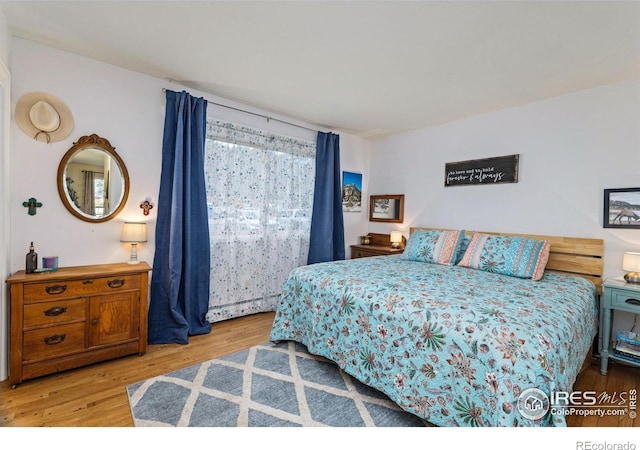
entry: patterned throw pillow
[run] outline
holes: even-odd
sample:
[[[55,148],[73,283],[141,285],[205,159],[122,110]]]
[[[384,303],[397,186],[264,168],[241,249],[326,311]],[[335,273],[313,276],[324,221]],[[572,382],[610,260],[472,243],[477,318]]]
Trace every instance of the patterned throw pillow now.
[[[471,238],[471,237],[463,233],[463,235],[461,243],[457,253],[456,259],[454,265],[457,265],[462,259],[470,242]]]
[[[410,236],[405,247],[403,258],[408,260],[446,265],[455,265],[458,252],[464,236],[464,230],[415,230]]]
[[[517,236],[498,236],[475,232],[472,237],[465,253],[458,265],[464,267],[527,279],[538,280],[542,278],[549,256],[550,243],[546,240],[539,241],[534,239]]]

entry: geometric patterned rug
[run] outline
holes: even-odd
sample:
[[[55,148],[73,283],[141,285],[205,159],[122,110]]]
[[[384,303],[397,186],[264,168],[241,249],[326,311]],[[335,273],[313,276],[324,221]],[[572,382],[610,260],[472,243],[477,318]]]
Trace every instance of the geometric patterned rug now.
[[[135,427],[167,426],[172,427],[411,427],[431,426],[427,422],[401,409],[383,394],[359,382],[342,371],[333,363],[324,358],[309,354],[304,346],[293,342],[283,342],[276,344],[270,342],[128,386],[127,391]]]

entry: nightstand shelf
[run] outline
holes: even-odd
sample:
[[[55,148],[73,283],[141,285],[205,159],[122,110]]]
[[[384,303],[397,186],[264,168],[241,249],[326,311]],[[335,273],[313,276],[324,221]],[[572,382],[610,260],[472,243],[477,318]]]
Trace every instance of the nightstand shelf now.
[[[396,249],[392,248],[390,244],[390,235],[388,234],[369,233],[371,240],[371,244],[366,245],[362,244],[351,245],[351,259],[367,257],[390,255],[403,253],[406,240],[403,236],[402,248]]]
[[[356,245],[351,245],[351,259],[366,257],[389,255],[402,253],[405,249],[394,249],[389,246],[362,245],[361,245],[360,244]]]
[[[603,297],[602,343],[601,366],[600,372],[606,376],[609,359],[620,361],[633,366],[640,367],[640,363],[616,355],[613,350],[613,344],[616,338],[611,336],[612,330],[613,311],[623,311],[635,314],[640,314],[640,285],[630,284],[623,280],[615,279],[606,279],[603,284]]]

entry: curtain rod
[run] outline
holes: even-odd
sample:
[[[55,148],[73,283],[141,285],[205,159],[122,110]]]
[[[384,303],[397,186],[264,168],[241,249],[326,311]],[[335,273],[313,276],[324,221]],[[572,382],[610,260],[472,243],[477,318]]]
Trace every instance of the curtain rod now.
[[[272,120],[278,122],[310,131],[317,133],[319,130],[314,129],[275,118],[261,114],[246,110],[214,102],[207,99],[207,102],[211,104],[229,109],[248,114],[266,119],[268,122]],[[167,88],[162,88],[162,92],[167,92]]]

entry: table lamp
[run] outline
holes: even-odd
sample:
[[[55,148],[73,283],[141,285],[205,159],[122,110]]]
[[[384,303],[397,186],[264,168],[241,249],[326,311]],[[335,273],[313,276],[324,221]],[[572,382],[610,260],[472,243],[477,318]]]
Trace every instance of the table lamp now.
[[[622,266],[623,270],[627,272],[624,276],[624,279],[629,283],[640,284],[640,252],[625,252],[623,258],[623,262]]]
[[[395,249],[397,249],[401,248],[402,238],[402,232],[400,231],[391,231],[390,235],[391,247]]]
[[[139,262],[137,258],[137,243],[147,242],[146,233],[146,223],[124,222],[120,242],[131,243],[131,255],[128,264],[138,264]]]

